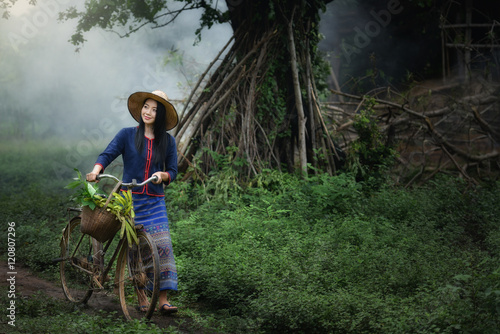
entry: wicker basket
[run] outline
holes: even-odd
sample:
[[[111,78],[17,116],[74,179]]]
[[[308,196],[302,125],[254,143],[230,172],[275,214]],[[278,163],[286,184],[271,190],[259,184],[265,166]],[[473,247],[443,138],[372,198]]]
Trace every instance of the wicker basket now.
[[[100,242],[105,242],[111,238],[120,230],[121,226],[120,222],[113,213],[106,211],[105,207],[103,208],[98,208],[96,207],[93,211],[89,206],[84,206],[82,211],[81,218],[81,232],[89,235]]]

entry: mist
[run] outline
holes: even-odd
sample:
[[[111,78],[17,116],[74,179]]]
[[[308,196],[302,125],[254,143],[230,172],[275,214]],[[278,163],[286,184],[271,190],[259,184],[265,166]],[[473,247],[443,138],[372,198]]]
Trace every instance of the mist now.
[[[55,136],[64,139],[89,139],[90,133],[94,145],[102,145],[101,141],[108,141],[120,128],[136,124],[129,114],[126,104],[127,96],[136,91],[152,91],[158,89],[166,93],[180,113],[184,108],[183,101],[189,94],[189,86],[215,57],[229,39],[232,33],[229,25],[219,25],[203,31],[201,42],[195,46],[195,31],[198,27],[201,11],[189,11],[179,16],[174,23],[164,28],[152,29],[147,26],[127,38],[121,38],[115,33],[95,28],[84,35],[86,41],[79,51],[68,41],[75,30],[76,20],[62,22],[58,21],[58,13],[71,6],[82,6],[83,1],[67,0],[38,0],[36,6],[29,5],[27,0],[20,0],[14,5],[9,19],[0,19],[1,38],[0,77],[2,108],[2,132],[17,135],[22,131],[24,136],[45,137]],[[18,131],[5,127],[19,126]]]

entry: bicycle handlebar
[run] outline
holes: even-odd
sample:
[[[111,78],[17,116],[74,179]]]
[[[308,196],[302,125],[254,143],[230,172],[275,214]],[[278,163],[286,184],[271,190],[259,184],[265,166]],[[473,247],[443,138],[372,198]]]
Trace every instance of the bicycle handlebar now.
[[[124,186],[128,188],[141,187],[153,181],[158,180],[158,176],[152,176],[146,180],[141,183],[137,183],[137,179],[133,179],[132,182],[128,183],[122,183],[122,186]],[[98,180],[105,179],[111,179],[117,182],[121,181],[116,177],[112,175],[108,174],[99,174],[101,175],[97,175],[96,179]]]

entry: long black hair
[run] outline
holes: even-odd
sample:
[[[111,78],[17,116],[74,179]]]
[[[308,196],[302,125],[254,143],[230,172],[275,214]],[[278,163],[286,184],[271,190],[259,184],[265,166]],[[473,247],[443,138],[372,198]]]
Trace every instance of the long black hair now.
[[[166,110],[163,104],[157,101],[156,115],[154,125],[154,140],[153,151],[154,163],[163,163],[165,159],[167,145],[169,136],[165,129],[166,119]],[[135,139],[135,146],[139,154],[141,154],[144,148],[145,138],[145,124],[143,120],[141,115],[139,122],[139,126],[136,132]]]

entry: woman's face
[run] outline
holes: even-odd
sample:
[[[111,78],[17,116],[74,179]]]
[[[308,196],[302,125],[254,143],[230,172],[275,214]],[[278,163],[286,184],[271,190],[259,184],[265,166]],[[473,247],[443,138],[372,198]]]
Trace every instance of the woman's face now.
[[[144,104],[141,111],[141,115],[143,122],[147,125],[153,125],[155,121],[156,115],[157,105],[157,101],[156,101],[152,99],[147,99]]]

